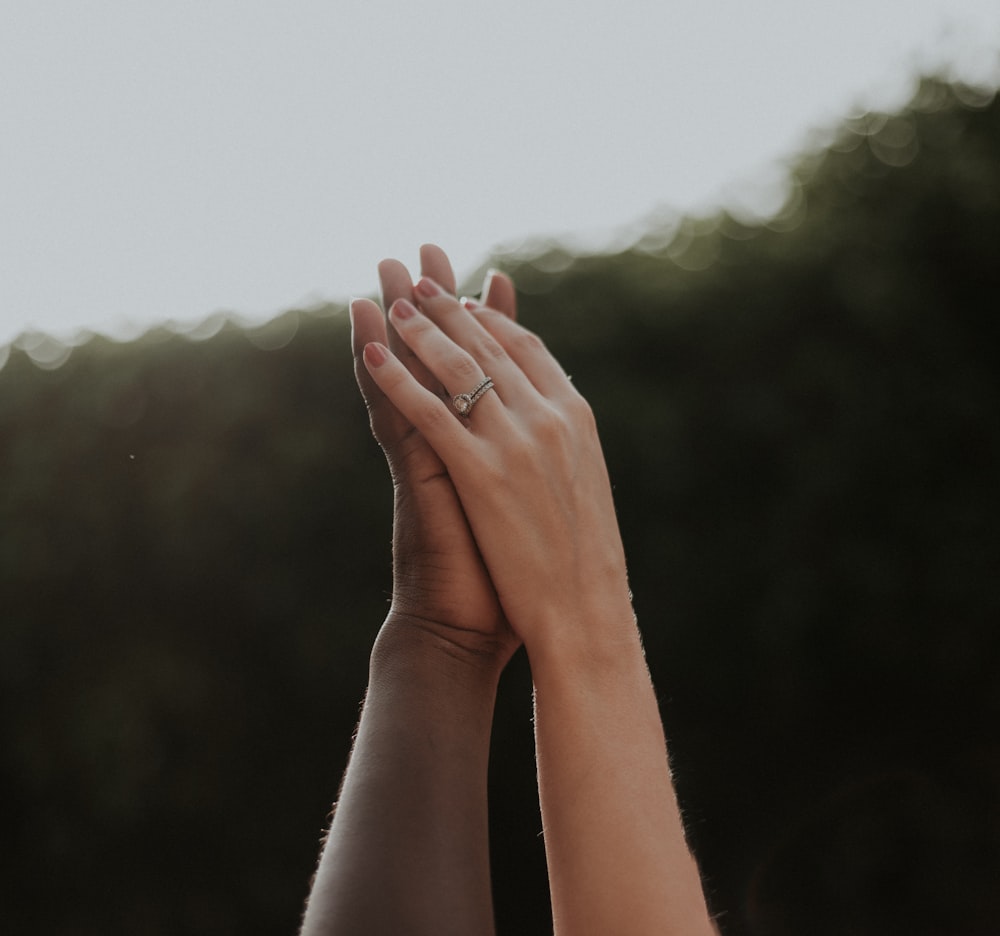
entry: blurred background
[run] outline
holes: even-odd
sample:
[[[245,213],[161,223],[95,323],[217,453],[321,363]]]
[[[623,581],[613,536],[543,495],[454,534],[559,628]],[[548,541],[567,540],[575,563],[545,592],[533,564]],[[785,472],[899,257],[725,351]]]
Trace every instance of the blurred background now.
[[[462,260],[472,290],[489,263],[506,268],[519,284],[523,320],[542,334],[595,407],[608,455],[649,662],[658,688],[689,832],[724,934],[990,934],[1000,918],[1000,658],[999,323],[1000,131],[996,59],[982,52],[931,73],[907,72],[904,98],[841,111],[765,173],[718,202],[671,211],[637,183],[648,208],[601,243],[545,236],[558,225],[527,216],[518,241]],[[289,300],[280,316],[264,314],[280,292],[237,315],[213,314],[209,293],[173,294],[168,315],[160,286],[192,270],[182,230],[163,227],[163,253],[146,252],[144,212],[93,179],[93,191],[135,223],[117,232],[136,254],[108,252],[107,271],[146,271],[145,297],[121,288],[139,330],[69,338],[117,289],[79,281],[78,321],[35,327],[13,298],[12,339],[0,353],[0,810],[7,860],[0,905],[11,931],[62,934],[250,934],[294,931],[363,695],[369,647],[388,603],[390,503],[389,482],[352,382],[343,303]],[[519,655],[501,685],[490,783],[499,934],[551,933],[533,768],[529,675]],[[39,267],[61,282],[60,244],[106,243],[105,215],[51,214]],[[70,55],[81,24],[65,21],[36,48],[32,80],[44,83]],[[448,71],[492,57],[499,36],[483,26],[448,44]],[[385,125],[367,151],[435,151],[432,140]],[[293,197],[269,236],[313,250]],[[575,202],[620,181],[606,165],[576,185]],[[191,230],[206,269],[213,266],[211,212]],[[593,83],[568,93],[557,119],[579,121]],[[365,34],[373,71],[389,69],[376,40],[388,22],[373,18]],[[267,257],[260,243],[239,255],[252,291]],[[76,149],[99,147],[86,107],[65,107],[80,118]],[[443,135],[475,125],[482,102],[469,100]],[[22,216],[4,211],[5,258],[17,244]],[[745,99],[747,153],[756,145],[752,116],[769,102]],[[633,66],[621,56],[593,59],[597,75]],[[457,201],[442,176],[430,186],[435,206]],[[29,283],[31,266],[5,267],[0,281]],[[647,88],[635,105],[650,119],[659,97]],[[358,218],[347,209],[333,225],[350,238]],[[505,11],[525,31],[536,7]],[[201,139],[180,122],[192,162]],[[153,61],[163,53],[154,28],[146,44]],[[206,62],[228,56],[204,37]],[[468,133],[481,143],[495,132],[481,123]],[[318,39],[317,57],[346,50]],[[113,136],[103,153],[116,180]],[[93,61],[116,78],[113,55]],[[674,165],[660,153],[664,187]],[[632,171],[623,136],[621,174]]]

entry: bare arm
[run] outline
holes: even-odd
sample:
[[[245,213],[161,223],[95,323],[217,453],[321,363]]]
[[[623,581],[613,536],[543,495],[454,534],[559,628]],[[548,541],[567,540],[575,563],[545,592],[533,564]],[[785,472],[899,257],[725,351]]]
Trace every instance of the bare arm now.
[[[466,392],[488,374],[496,385],[463,421],[443,399],[420,386],[385,346],[370,344],[364,358],[374,380],[427,439],[447,467],[507,618],[527,648],[536,689],[537,739],[540,790],[556,932],[561,936],[623,932],[631,934],[713,934],[694,860],[687,849],[669,771],[665,741],[630,602],[623,552],[604,461],[590,409],[540,340],[508,318],[484,307],[465,308],[426,278],[415,289],[417,304],[396,302],[389,317],[402,339],[452,395]]]
[[[529,651],[535,690],[535,722],[540,796],[556,933],[562,936],[624,932],[632,934],[713,934],[703,899],[698,869],[687,847],[667,761],[667,750],[656,701],[637,636],[606,648],[555,657]],[[610,631],[617,622],[603,621]]]
[[[505,619],[452,484],[439,458],[370,378],[359,357],[371,340],[396,345],[409,374],[431,393],[438,391],[434,378],[399,345],[377,304],[361,299],[351,306],[357,379],[370,413],[373,432],[385,451],[395,488],[392,608],[372,651],[369,686],[355,743],[305,915],[302,936],[355,936],[359,934],[491,934],[493,929],[488,846],[486,781],[490,731],[498,675],[518,644]],[[413,294],[409,275],[399,262],[386,261],[379,267],[386,302]],[[442,252],[428,246],[421,253],[422,267],[454,289],[451,267]],[[488,291],[501,308],[514,300],[508,282],[498,278]]]
[[[499,663],[460,650],[417,622],[390,617],[381,630],[372,655],[369,686],[356,739],[306,913],[302,936],[355,936],[359,933],[486,936],[494,930],[489,869],[486,780],[490,733]]]

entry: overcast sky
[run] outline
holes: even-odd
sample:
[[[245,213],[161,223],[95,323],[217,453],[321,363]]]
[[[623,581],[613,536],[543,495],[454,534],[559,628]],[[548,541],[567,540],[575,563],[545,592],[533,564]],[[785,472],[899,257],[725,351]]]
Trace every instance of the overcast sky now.
[[[413,263],[420,242],[437,240],[467,273],[498,247],[511,249],[528,238],[572,235],[593,246],[663,205],[695,213],[720,202],[754,199],[752,183],[804,145],[810,128],[828,127],[863,105],[896,106],[907,99],[916,72],[950,61],[972,78],[997,74],[1000,4],[997,0],[518,0],[492,4],[462,0],[0,0],[0,346],[31,328],[68,338],[83,326],[123,337],[162,320],[197,322],[219,309],[262,318],[292,306],[372,292],[375,262],[389,254]]]

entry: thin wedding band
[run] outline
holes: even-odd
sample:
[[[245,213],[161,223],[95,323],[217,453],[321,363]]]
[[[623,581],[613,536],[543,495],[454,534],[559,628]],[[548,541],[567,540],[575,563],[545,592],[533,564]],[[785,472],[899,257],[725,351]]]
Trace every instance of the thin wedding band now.
[[[453,404],[458,413],[463,416],[468,417],[475,403],[489,390],[494,386],[492,378],[487,376],[471,391],[468,393],[459,394],[453,397]]]

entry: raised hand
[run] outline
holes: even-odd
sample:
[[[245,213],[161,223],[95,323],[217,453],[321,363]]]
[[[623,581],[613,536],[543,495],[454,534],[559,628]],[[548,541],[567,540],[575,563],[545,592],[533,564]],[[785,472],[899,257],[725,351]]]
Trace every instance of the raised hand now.
[[[393,556],[394,580],[390,620],[416,623],[473,652],[494,655],[502,666],[518,644],[506,621],[451,480],[441,460],[426,439],[385,395],[362,362],[362,350],[371,341],[392,347],[402,367],[425,392],[437,396],[444,392],[441,384],[400,339],[395,329],[387,326],[382,310],[370,300],[356,300],[351,306],[356,377],[370,414],[372,431],[385,453],[393,480],[395,495]],[[379,267],[383,298],[387,308],[399,300],[413,300],[413,283],[405,267],[396,260],[385,260]],[[448,257],[438,248],[428,244],[421,249],[421,274],[441,283],[443,288],[454,293],[455,279]],[[498,273],[488,276],[482,298],[512,320],[515,313],[515,293],[509,279]]]
[[[399,341],[376,303],[360,299],[351,305],[357,380],[369,409],[373,431],[388,459],[395,490],[392,607],[372,650],[368,687],[354,745],[303,922],[302,936],[346,936],[408,933],[419,936],[491,936],[494,932],[488,842],[487,779],[490,734],[498,678],[518,642],[507,624],[450,479],[434,450],[370,377],[360,358],[369,341],[392,345],[401,355],[400,367],[429,394],[443,393],[439,383]],[[386,260],[380,267],[383,293],[389,303],[414,296],[409,275],[400,263]],[[442,251],[426,246],[421,252],[422,270],[454,290],[454,275]],[[513,316],[514,294],[510,280],[496,274],[485,288],[487,299]]]
[[[457,492],[509,622],[532,653],[541,652],[549,641],[557,642],[564,654],[575,643],[593,649],[636,639],[626,577],[625,563],[607,474],[591,410],[540,340],[507,316],[480,303],[464,307],[444,285],[425,275],[415,287],[415,302],[400,296],[390,306],[390,321],[400,340],[390,348],[374,339],[363,354],[371,379],[435,452]],[[450,397],[471,391],[488,375],[495,383],[464,419],[456,411]],[[429,380],[406,363],[414,354],[445,395],[428,388]]]

